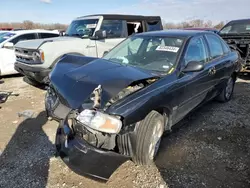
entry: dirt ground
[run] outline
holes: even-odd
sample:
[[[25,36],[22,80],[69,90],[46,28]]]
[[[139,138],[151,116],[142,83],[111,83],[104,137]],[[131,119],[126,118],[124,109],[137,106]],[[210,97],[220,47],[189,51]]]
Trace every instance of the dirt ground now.
[[[167,134],[162,141],[159,154],[156,160],[156,165],[148,167],[137,166],[131,162],[125,163],[115,172],[107,183],[101,183],[78,175],[71,171],[59,158],[55,158],[54,138],[57,125],[56,121],[47,121],[44,110],[44,97],[45,91],[35,88],[23,82],[22,77],[3,78],[4,83],[0,84],[0,91],[12,91],[20,96],[10,96],[6,103],[0,105],[0,151],[0,187],[9,188],[31,188],[52,188],[56,187],[75,188],[80,187],[87,188],[128,187],[153,188],[176,187],[190,187],[194,188],[209,187],[213,188],[218,187],[228,187],[237,188],[250,187],[250,81],[244,80],[238,80],[235,87],[235,93],[233,99],[229,103],[224,104],[213,101],[205,105],[176,125],[171,134]],[[35,113],[33,118],[25,120],[23,117],[18,117],[18,113],[25,110],[30,110]]]

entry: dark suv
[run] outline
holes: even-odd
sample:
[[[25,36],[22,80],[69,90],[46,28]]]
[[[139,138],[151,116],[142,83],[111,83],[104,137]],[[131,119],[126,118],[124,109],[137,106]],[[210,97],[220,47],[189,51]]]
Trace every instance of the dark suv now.
[[[228,44],[232,49],[237,50],[240,56],[242,65],[242,69],[241,72],[250,72],[250,19],[242,19],[240,20],[235,20],[231,21],[224,26],[219,32],[219,34]]]

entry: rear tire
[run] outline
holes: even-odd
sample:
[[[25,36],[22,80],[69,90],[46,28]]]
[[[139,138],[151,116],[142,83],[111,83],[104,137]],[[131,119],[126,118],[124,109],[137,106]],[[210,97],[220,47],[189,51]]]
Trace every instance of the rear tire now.
[[[216,99],[220,102],[224,102],[223,103],[230,101],[233,95],[234,87],[236,79],[234,76],[231,76],[228,80],[225,86],[220,94],[221,95],[218,95]]]
[[[143,165],[148,165],[152,163],[158,151],[162,135],[164,131],[164,118],[161,114],[156,111],[153,111],[148,114],[144,120],[143,120],[137,125],[136,134],[135,152],[133,157],[133,161],[138,164]]]

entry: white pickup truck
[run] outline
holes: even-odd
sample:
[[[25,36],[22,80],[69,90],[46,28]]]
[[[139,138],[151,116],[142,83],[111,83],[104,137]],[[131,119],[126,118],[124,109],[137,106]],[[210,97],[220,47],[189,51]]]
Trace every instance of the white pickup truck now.
[[[16,58],[15,69],[28,78],[29,83],[48,84],[48,76],[53,67],[64,54],[73,54],[94,57],[102,57],[106,51],[108,51],[126,38],[134,33],[159,30],[163,30],[161,19],[159,16],[148,16],[126,15],[121,15],[102,14],[98,15],[92,15],[80,17],[72,21],[64,35],[60,37],[41,40],[35,40],[20,42],[15,45],[15,50]]]

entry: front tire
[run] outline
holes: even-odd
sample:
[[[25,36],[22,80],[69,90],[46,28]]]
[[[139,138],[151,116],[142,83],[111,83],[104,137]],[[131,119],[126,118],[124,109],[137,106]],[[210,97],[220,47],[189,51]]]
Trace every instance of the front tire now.
[[[234,76],[231,76],[228,80],[225,86],[220,94],[217,98],[218,101],[221,102],[225,103],[226,102],[230,101],[232,97],[234,89],[234,87],[236,79]]]
[[[163,135],[164,129],[164,118],[161,114],[156,111],[152,111],[147,115],[145,119],[141,121],[136,129],[136,141],[135,152],[133,157],[133,161],[138,164],[141,165],[148,165],[152,163],[158,151],[162,135]]]

